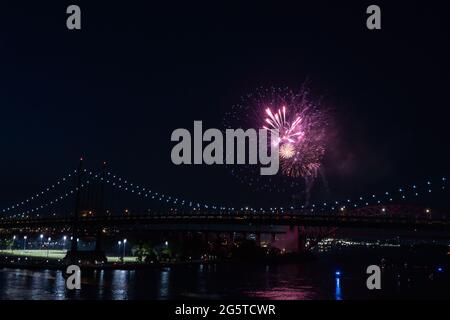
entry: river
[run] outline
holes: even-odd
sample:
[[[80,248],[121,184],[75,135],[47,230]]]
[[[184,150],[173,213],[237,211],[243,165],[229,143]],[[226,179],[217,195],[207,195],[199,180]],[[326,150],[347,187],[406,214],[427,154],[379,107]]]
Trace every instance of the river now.
[[[61,271],[0,268],[0,300],[31,300],[99,299],[106,300],[149,299],[277,299],[289,300],[320,299],[334,300],[383,298],[388,299],[427,299],[431,298],[450,299],[449,256],[407,256],[398,248],[336,248],[317,254],[317,259],[308,262],[271,264],[233,263],[174,266],[170,267],[133,270],[82,271],[82,288],[78,291],[68,291]],[[366,267],[372,264],[382,265],[382,290],[368,290],[366,286]]]

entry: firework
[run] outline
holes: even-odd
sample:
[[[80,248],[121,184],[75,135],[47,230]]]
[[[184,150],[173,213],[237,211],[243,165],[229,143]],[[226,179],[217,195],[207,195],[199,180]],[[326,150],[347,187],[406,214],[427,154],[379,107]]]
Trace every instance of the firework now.
[[[259,189],[285,192],[292,188],[297,188],[302,183],[307,190],[321,169],[323,157],[326,150],[326,131],[328,124],[328,117],[322,106],[311,98],[309,90],[304,85],[297,93],[287,88],[260,88],[242,98],[242,103],[234,106],[231,112],[226,115],[225,126],[229,128],[264,128],[270,131],[278,130],[279,138],[278,142],[281,168],[279,174],[273,177],[262,177],[251,167],[232,168],[232,173],[250,186]]]
[[[305,92],[299,100],[294,96],[290,97],[287,104],[282,104],[275,113],[270,107],[265,108],[264,112],[266,116],[263,127],[268,130],[278,130],[279,136],[278,144],[282,170],[282,174],[295,178],[299,177],[316,176],[321,164],[322,158],[325,152],[324,131],[326,123],[323,120],[323,115],[313,103],[304,96]]]
[[[286,144],[282,144],[279,148],[279,153],[281,158],[284,159],[288,159],[292,158],[295,154],[295,146],[290,143],[284,143]]]

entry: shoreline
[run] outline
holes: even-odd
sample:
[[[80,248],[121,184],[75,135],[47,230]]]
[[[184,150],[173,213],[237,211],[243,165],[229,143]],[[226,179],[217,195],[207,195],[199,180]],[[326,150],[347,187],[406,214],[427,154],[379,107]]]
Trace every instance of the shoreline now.
[[[258,264],[296,262],[305,262],[315,260],[317,257],[314,253],[308,253],[271,258],[266,258],[251,260],[229,259],[204,261],[200,260],[150,263],[137,263],[133,262],[123,263],[108,263],[100,265],[90,264],[80,264],[80,268],[83,270],[132,270],[158,268],[192,265],[225,264]],[[17,260],[18,256],[12,255],[0,254],[0,268],[43,270],[60,270],[64,271],[68,265],[61,260],[51,259],[44,259],[22,256],[19,258],[24,258],[27,262],[10,261],[10,259]]]

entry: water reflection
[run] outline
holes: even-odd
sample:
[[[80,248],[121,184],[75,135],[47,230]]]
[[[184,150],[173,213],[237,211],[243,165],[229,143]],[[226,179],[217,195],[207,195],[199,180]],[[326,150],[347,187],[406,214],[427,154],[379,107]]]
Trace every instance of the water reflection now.
[[[166,268],[162,270],[160,276],[160,281],[159,292],[160,298],[168,298],[169,296],[169,287],[170,273],[171,269],[170,268]]]
[[[112,276],[112,284],[111,289],[112,295],[112,299],[117,300],[124,300],[128,298],[128,291],[129,275],[130,275],[129,271],[123,270],[114,270]]]
[[[232,264],[188,265],[159,268],[140,269],[135,271],[116,270],[82,271],[81,290],[67,290],[62,271],[46,270],[35,271],[16,269],[0,268],[0,299],[50,300],[61,299],[118,299],[236,299],[240,298],[297,300],[310,299],[363,299],[380,297],[367,290],[365,274],[361,272],[376,259],[371,252],[364,251],[362,256],[352,259],[331,256],[328,261],[325,256],[313,261],[287,264]],[[393,296],[397,298],[414,296],[419,298],[448,295],[448,288],[444,286],[448,281],[448,266],[441,262],[433,265],[431,269],[435,277],[430,280],[429,273],[420,271],[425,269],[409,269],[405,277],[412,280],[403,287],[397,285],[402,271],[392,271],[392,278],[384,278],[386,282],[381,297]],[[340,260],[339,267],[345,270],[345,280],[336,270],[336,260]],[[443,269],[438,270],[435,265]],[[415,291],[410,293],[412,287]]]
[[[335,299],[338,300],[342,300],[341,288],[340,281],[340,277],[338,276],[336,276],[335,281]]]

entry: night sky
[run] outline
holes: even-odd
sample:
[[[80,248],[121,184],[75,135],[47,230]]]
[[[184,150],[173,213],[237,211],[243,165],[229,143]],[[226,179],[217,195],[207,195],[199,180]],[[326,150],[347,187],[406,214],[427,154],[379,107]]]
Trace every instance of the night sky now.
[[[288,86],[295,90],[308,78],[312,89],[323,97],[334,118],[333,142],[329,147],[324,166],[331,194],[335,197],[388,190],[406,184],[446,175],[450,158],[448,145],[449,57],[448,11],[439,2],[422,4],[411,1],[379,2],[382,12],[382,30],[370,31],[366,28],[366,8],[373,2],[324,1],[305,4],[255,3],[243,6],[215,3],[162,5],[125,2],[120,3],[64,1],[29,4],[13,1],[2,3],[0,17],[0,97],[1,115],[0,138],[1,154],[0,207],[28,196],[76,167],[80,156],[85,157],[87,167],[95,169],[106,159],[111,170],[136,182],[175,196],[236,205],[256,202],[262,196],[239,182],[222,166],[174,166],[170,159],[172,131],[178,127],[192,130],[193,120],[202,120],[205,127],[221,128],[223,115],[247,93],[260,86]],[[66,27],[66,6],[79,3],[82,11],[82,31],[69,31]],[[280,201],[280,194],[264,195],[266,201]]]

